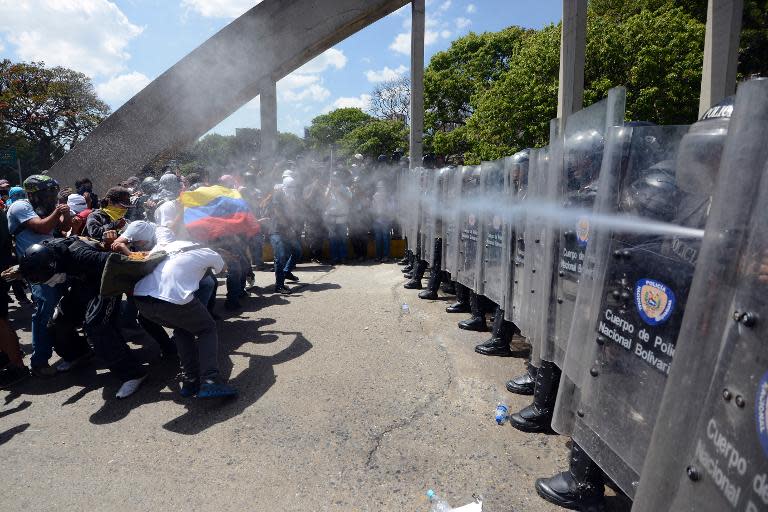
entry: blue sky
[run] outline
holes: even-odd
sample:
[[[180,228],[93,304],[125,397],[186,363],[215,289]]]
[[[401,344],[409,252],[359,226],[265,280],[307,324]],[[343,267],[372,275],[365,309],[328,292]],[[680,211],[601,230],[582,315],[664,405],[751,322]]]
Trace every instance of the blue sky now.
[[[43,60],[50,65],[62,65],[84,72],[91,77],[101,97],[116,109],[153,79],[235,18],[257,3],[251,0],[0,0],[0,56],[17,61]],[[406,6],[344,41],[278,83],[278,130],[302,135],[312,118],[339,106],[357,106],[365,108],[367,97],[378,81],[409,73],[410,6]],[[538,28],[560,19],[562,0],[427,0],[427,35],[426,58],[450,46],[451,41],[469,32],[496,31],[510,25]],[[237,127],[259,127],[258,99],[254,99],[211,131],[232,135]]]

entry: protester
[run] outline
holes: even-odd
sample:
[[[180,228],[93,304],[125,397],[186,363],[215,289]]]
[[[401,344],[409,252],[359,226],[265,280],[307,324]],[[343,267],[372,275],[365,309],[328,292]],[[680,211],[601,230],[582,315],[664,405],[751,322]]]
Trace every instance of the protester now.
[[[126,225],[125,215],[130,207],[130,191],[122,187],[112,187],[105,196],[106,205],[91,212],[86,221],[85,232],[88,236],[97,240],[114,240],[117,236],[117,232]]]
[[[23,258],[28,248],[34,245],[53,238],[53,232],[58,229],[61,233],[72,228],[72,220],[69,208],[66,204],[56,204],[59,185],[53,178],[43,175],[33,175],[24,180],[24,188],[29,199],[14,201],[8,211],[8,230],[15,239],[17,257]],[[47,283],[43,281],[30,284],[35,304],[35,311],[32,316],[32,338],[33,352],[31,360],[32,374],[41,377],[48,377],[56,374],[56,369],[48,364],[53,352],[53,341],[48,329],[48,325],[63,291],[61,283]]]
[[[223,270],[224,262],[220,255],[212,250],[187,241],[176,241],[163,246],[162,250],[168,253],[168,258],[159,264],[153,272],[137,283],[134,294],[139,311],[145,318],[173,329],[183,372],[180,394],[185,397],[196,396],[200,398],[232,397],[237,395],[237,390],[223,382],[218,365],[218,338],[215,321],[206,308],[205,302],[194,295],[200,289],[200,282],[209,272],[218,273]],[[149,229],[134,234],[134,242],[145,241],[152,236]]]

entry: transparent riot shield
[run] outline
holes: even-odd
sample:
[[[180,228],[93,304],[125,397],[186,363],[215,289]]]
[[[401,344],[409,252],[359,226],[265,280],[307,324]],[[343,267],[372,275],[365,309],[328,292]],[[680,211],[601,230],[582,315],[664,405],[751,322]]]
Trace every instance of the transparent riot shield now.
[[[465,166],[462,173],[462,184],[459,208],[460,215],[459,220],[459,249],[457,275],[456,281],[476,292],[478,283],[478,263],[480,254],[480,218],[479,211],[481,207],[481,166]]]
[[[458,227],[459,219],[459,200],[461,189],[463,168],[450,168],[450,170],[441,182],[441,212],[443,223],[443,244],[444,249],[442,259],[442,268],[450,274],[452,280],[456,280],[458,266],[459,244],[459,231]]]
[[[768,337],[768,232],[765,218],[768,201],[768,79],[759,79],[744,83],[739,88],[704,237],[698,257],[698,263],[675,352],[675,359],[661,405],[633,508],[638,511],[768,511],[768,351],[765,344]]]
[[[663,392],[694,269],[694,263],[677,254],[675,247],[697,244],[697,239],[682,235],[703,227],[703,218],[691,219],[689,206],[709,197],[709,189],[689,203],[687,193],[678,187],[678,168],[683,174],[694,162],[677,160],[690,158],[683,141],[699,144],[700,140],[684,139],[690,126],[637,126],[611,129],[606,141],[598,197],[593,212],[589,214],[589,246],[586,250],[565,359],[553,426],[560,432],[569,434],[623,491],[632,497],[647,449],[658,407],[658,398]],[[706,149],[708,155],[717,155],[724,139],[716,133]],[[717,173],[718,158],[712,158],[710,174]]]
[[[422,259],[432,265],[434,256],[434,241],[436,237],[437,223],[437,211],[438,207],[437,196],[437,190],[439,178],[439,170],[435,169],[426,169],[422,171],[421,182],[422,184],[420,197],[421,201],[421,215]]]
[[[420,176],[421,178],[422,168],[407,169],[406,187],[404,192],[406,224],[404,228],[408,243],[408,248],[415,253],[420,246],[419,233],[419,224],[421,213],[421,199],[420,195],[421,187]]]
[[[525,265],[525,215],[524,204],[527,198],[531,150],[527,149],[505,159],[504,165],[507,167],[510,183],[507,193],[507,204],[511,206],[508,214],[504,218],[504,222],[508,224],[509,235],[507,240],[509,257],[511,264],[509,273],[505,281],[505,319],[514,323],[520,329],[524,336],[528,329],[521,326],[524,322],[521,312],[523,295],[523,280]]]
[[[549,155],[550,147],[543,148],[532,151],[529,173],[527,202],[524,206],[526,213],[524,238],[526,261],[522,278],[523,282],[522,315],[524,321],[523,325],[527,327],[527,333],[524,334],[532,347],[531,356],[532,363],[536,366],[540,366],[541,344],[541,324],[540,319],[543,314],[541,297],[542,293],[541,271],[544,260],[544,254],[543,235],[546,227],[545,222],[537,206],[543,202],[546,185],[546,179],[550,160]]]
[[[480,237],[481,243],[480,248],[481,252],[478,275],[478,288],[477,292],[485,296],[496,304],[504,308],[506,303],[506,282],[509,276],[510,256],[509,247],[510,224],[504,220],[510,216],[506,210],[510,205],[508,201],[511,182],[509,178],[509,169],[502,160],[482,163],[481,185],[482,195],[484,199],[480,218],[481,232]]]
[[[585,213],[591,212],[596,196],[605,138],[610,127],[621,125],[624,119],[625,89],[617,88],[610,90],[607,98],[569,116],[559,136],[551,140],[551,155],[550,176],[547,186],[546,198],[552,209],[547,214],[549,224],[543,239],[546,252],[543,273],[544,290],[542,299],[548,305],[543,309],[549,313],[542,316],[542,359],[555,362],[561,369],[567,345],[580,277],[584,263],[585,251],[590,235],[589,221]]]

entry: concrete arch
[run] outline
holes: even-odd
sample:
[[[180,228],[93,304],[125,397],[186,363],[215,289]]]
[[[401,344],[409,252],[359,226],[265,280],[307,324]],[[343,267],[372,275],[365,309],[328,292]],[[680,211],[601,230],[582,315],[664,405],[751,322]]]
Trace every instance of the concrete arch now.
[[[88,176],[102,187],[107,187],[128,176],[136,173],[162,151],[182,147],[194,141],[260,93],[263,84],[278,80],[349,36],[407,4],[410,0],[265,0],[235,20],[202,44],[157,78],[111,115],[53,166],[49,173],[64,183],[71,183],[81,176]]]

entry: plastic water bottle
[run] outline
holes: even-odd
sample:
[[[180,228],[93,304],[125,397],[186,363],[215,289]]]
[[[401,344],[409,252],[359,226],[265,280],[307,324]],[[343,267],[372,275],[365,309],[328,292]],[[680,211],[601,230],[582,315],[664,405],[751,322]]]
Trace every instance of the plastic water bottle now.
[[[410,313],[410,309],[408,304],[407,303],[403,303],[405,304],[402,304],[402,311],[405,315],[406,314]]]
[[[496,408],[495,413],[495,420],[498,425],[503,425],[507,420],[509,416],[509,410],[507,405],[503,402],[499,402]]]
[[[431,489],[426,492],[426,495],[431,505],[430,512],[449,512],[452,510],[446,501],[440,499],[438,495]]]

